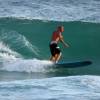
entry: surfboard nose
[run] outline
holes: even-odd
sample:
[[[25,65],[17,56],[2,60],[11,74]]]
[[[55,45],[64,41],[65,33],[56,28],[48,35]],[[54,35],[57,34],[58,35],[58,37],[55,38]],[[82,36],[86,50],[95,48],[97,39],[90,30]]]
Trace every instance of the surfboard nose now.
[[[56,66],[56,68],[74,68],[81,67],[85,67],[92,64],[92,61],[88,61],[90,60],[86,61],[81,61],[69,62],[63,61],[65,62],[59,62],[55,64]]]

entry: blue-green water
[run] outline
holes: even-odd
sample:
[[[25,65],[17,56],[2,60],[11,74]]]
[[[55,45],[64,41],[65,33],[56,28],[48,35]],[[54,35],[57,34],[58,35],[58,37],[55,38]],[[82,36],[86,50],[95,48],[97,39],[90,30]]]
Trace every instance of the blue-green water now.
[[[60,44],[62,43],[59,44],[62,50],[63,55],[62,56],[61,60],[71,62],[88,60],[92,61],[92,65],[83,68],[71,69],[63,69],[68,71],[71,75],[77,74],[75,75],[86,74],[92,74],[99,75],[99,69],[100,71],[99,64],[100,55],[99,52],[99,37],[100,27],[99,29],[100,24],[87,22],[64,22],[46,21],[46,22],[38,20],[26,20],[7,18],[1,18],[0,23],[1,21],[0,28],[0,35],[1,33],[0,42],[0,47],[1,45],[0,53],[1,59],[5,60],[10,59],[19,60],[17,61],[7,62],[7,67],[9,63],[10,68],[8,67],[4,69],[6,70],[10,70],[17,71],[16,66],[17,68],[19,67],[18,71],[23,70],[21,71],[27,72],[28,68],[26,67],[25,66],[31,66],[28,64],[32,63],[31,65],[32,69],[28,71],[30,72],[34,72],[35,69],[34,68],[36,65],[37,67],[39,62],[40,64],[42,61],[49,60],[50,54],[49,48],[49,44],[51,37],[52,33],[56,28],[59,25],[63,25],[65,29],[65,30],[63,33],[64,38],[65,40],[70,46],[69,48],[65,48]],[[14,66],[15,63],[15,68],[11,69],[11,66]],[[20,66],[24,66],[24,67],[25,68],[20,69]],[[5,68],[6,66],[4,62]],[[41,65],[41,64],[39,65],[40,67]],[[67,72],[66,75],[68,74]],[[17,62],[17,66],[16,64]]]
[[[42,100],[49,99],[57,99],[66,100],[64,99],[73,100],[74,97],[76,100],[83,99],[88,100],[100,98],[98,87],[99,76],[90,76],[93,75],[100,75],[99,61],[100,57],[99,50],[99,37],[100,27],[99,29],[100,24],[98,23],[82,22],[78,21],[70,22],[66,22],[44,21],[46,22],[39,20],[24,20],[12,18],[1,18],[0,21],[0,76],[0,82],[1,80],[0,87],[0,98],[3,100],[16,98],[19,99],[24,99],[29,100],[38,99]],[[70,68],[54,69],[52,64],[48,60],[50,56],[49,45],[50,40],[52,32],[55,30],[58,25],[63,25],[65,29],[64,33],[63,33],[65,41],[71,46],[69,48],[65,48],[60,44],[59,44],[62,49],[63,57],[62,55],[61,61],[65,61],[72,62],[79,61],[88,60],[92,61],[92,64],[88,66],[84,67],[74,68]],[[44,97],[42,93],[46,92]],[[93,97],[91,97],[90,93],[92,93]],[[27,93],[30,97],[26,97]],[[83,95],[81,97],[81,94],[85,94]],[[76,75],[78,76],[73,76]]]
[[[74,100],[72,99],[79,100],[100,100],[100,89],[99,91],[100,85],[100,52],[99,54],[100,48],[100,8],[100,2],[97,0],[83,0],[85,1],[77,0],[78,1],[70,0],[66,0],[68,1],[63,0],[59,0],[56,2],[53,0],[49,1],[43,0],[42,1],[38,0],[34,1],[30,0],[19,0],[15,1],[11,0],[4,0],[6,1],[1,0],[0,3],[1,4],[0,9],[0,100]],[[59,69],[55,68],[49,60],[50,56],[49,44],[51,37],[52,33],[59,25],[63,25],[65,30],[63,33],[64,39],[70,46],[69,48],[64,48],[60,42],[59,45],[62,51],[62,57],[60,61],[73,62],[80,61],[84,61],[88,60],[92,62],[92,64],[88,66],[81,67],[75,68],[61,68]]]

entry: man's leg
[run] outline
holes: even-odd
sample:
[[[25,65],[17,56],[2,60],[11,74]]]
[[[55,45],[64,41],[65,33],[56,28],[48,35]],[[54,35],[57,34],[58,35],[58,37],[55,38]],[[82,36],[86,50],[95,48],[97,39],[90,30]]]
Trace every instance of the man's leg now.
[[[61,51],[60,53],[55,55],[55,62],[58,62],[60,60],[62,53],[61,55]]]
[[[55,62],[55,58],[56,57],[52,56],[50,57],[50,61],[51,61]]]

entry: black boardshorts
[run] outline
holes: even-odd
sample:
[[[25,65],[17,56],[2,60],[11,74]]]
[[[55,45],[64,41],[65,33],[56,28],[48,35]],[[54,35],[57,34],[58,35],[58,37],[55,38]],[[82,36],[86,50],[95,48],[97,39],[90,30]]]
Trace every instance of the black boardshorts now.
[[[52,56],[55,56],[55,54],[60,54],[61,52],[60,48],[57,46],[57,43],[51,43],[50,45],[50,49]]]

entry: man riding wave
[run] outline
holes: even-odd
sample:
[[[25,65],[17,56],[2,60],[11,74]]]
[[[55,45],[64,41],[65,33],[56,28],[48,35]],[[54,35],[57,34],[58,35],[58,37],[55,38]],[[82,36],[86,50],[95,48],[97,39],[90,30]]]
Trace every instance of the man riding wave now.
[[[65,47],[69,47],[70,46],[66,43],[65,42],[63,38],[62,32],[64,32],[64,27],[63,26],[59,26],[56,31],[53,32],[50,44],[50,48],[51,54],[52,55],[50,59],[52,61],[56,63],[58,62],[61,57],[62,54],[60,48],[58,47],[58,43],[61,42]]]

